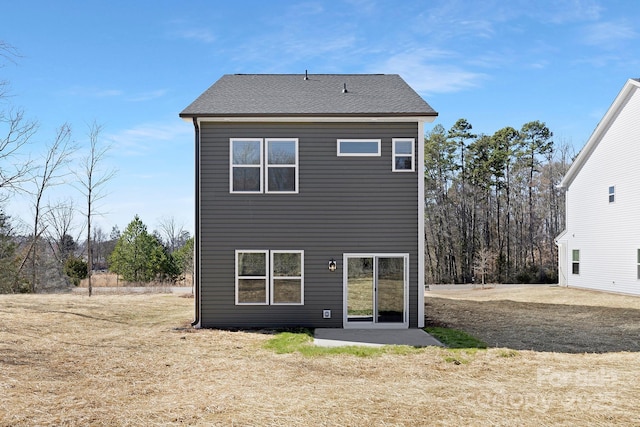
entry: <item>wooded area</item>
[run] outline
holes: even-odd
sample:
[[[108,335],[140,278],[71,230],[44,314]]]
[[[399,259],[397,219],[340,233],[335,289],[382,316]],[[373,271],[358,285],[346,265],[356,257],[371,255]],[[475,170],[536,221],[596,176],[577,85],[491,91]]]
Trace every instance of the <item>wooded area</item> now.
[[[553,134],[543,122],[535,121],[524,124],[519,131],[511,127],[500,129],[491,136],[473,134],[471,124],[465,119],[459,119],[448,131],[438,124],[425,138],[425,197],[426,283],[469,283],[473,282],[522,283],[557,283],[557,249],[553,239],[564,229],[564,194],[556,187],[572,161],[573,154],[569,144],[554,144]]]
[[[138,233],[130,232],[131,224],[123,234],[114,226],[109,237],[101,228],[92,225],[94,217],[101,214],[100,202],[106,194],[107,185],[116,172],[105,164],[105,160],[111,147],[102,136],[102,127],[96,122],[89,124],[84,147],[74,141],[72,127],[65,122],[49,137],[40,133],[38,122],[29,119],[22,109],[12,106],[8,82],[0,80],[0,293],[39,292],[58,291],[79,283],[81,279],[88,278],[88,291],[91,296],[91,275],[94,270],[105,270],[111,267],[127,281],[146,282],[157,280],[172,282],[193,271],[193,241],[181,224],[177,224],[173,217],[160,219],[159,230],[149,234],[141,220],[136,215],[133,222]],[[14,217],[6,213],[17,196],[28,200],[31,210],[30,217]],[[5,61],[13,62],[20,56],[14,47],[0,40],[0,69]],[[68,189],[63,199],[54,200],[51,196],[53,187]],[[85,204],[79,208],[70,195],[75,192]],[[127,251],[132,251],[133,257],[126,257]]]

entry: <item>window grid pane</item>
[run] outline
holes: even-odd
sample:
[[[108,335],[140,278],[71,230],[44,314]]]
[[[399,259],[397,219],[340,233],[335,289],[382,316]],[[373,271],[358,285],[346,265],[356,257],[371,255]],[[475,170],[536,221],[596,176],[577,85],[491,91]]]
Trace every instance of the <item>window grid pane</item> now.
[[[260,165],[260,140],[252,141],[241,141],[235,140],[232,142],[233,158],[233,165]]]
[[[296,161],[296,146],[295,141],[268,141],[268,162],[271,166],[275,164],[282,165],[295,165]]]
[[[301,300],[301,279],[274,279],[273,292],[273,304],[300,304]]]
[[[268,192],[292,192],[296,190],[295,179],[296,168],[290,167],[270,167],[268,170]]]
[[[260,181],[261,171],[259,167],[241,167],[233,166],[233,191],[252,192],[260,192]]]
[[[266,304],[266,279],[238,279],[238,303]]]

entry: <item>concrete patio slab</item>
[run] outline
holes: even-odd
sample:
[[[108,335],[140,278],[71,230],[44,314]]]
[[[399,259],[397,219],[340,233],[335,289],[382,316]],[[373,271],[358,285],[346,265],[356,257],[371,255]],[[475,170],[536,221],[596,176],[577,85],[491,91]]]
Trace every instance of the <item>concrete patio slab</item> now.
[[[353,345],[378,347],[386,345],[407,345],[415,347],[442,346],[444,345],[427,333],[420,329],[351,329],[329,328],[316,328],[314,334],[314,341],[315,345],[327,347],[348,346]]]

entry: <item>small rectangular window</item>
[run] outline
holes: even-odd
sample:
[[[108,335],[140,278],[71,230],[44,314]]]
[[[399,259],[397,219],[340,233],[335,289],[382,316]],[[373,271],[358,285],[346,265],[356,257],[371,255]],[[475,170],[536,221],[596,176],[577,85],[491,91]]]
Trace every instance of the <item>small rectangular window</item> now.
[[[381,156],[381,140],[347,139],[339,139],[337,142],[337,156]]]
[[[268,258],[267,255],[268,251],[236,251],[236,304],[268,304],[267,285]]]
[[[414,165],[414,139],[394,139],[392,141],[393,157],[392,162],[392,171],[397,172],[401,171],[412,172],[415,170]]]
[[[298,139],[271,139],[267,138],[266,142],[267,174],[266,174],[267,188],[266,193],[275,192],[296,193],[298,188]]]
[[[640,249],[638,249],[637,252],[637,277],[640,281]]]
[[[261,193],[263,188],[262,151],[262,139],[249,139],[239,138],[230,140],[230,190],[233,194],[235,192],[250,193]]]
[[[613,203],[615,200],[615,186],[609,186],[609,192],[608,190],[609,198],[609,203]]]
[[[580,267],[580,251],[575,249],[573,250],[572,251],[572,274],[577,275],[579,275]]]

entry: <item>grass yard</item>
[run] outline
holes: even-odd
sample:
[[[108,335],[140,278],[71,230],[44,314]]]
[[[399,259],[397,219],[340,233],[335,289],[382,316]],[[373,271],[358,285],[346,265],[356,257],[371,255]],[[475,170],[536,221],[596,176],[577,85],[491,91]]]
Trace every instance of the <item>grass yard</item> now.
[[[636,401],[640,391],[640,356],[636,351],[556,352],[545,349],[525,350],[503,347],[480,350],[427,348],[401,352],[384,352],[364,357],[348,354],[303,355],[299,352],[280,354],[266,345],[275,335],[264,332],[237,332],[190,329],[193,300],[169,294],[139,295],[0,295],[0,425],[112,426],[185,425],[359,426],[446,425],[602,426],[640,424]],[[598,294],[566,289],[543,295],[535,304],[570,305],[572,301],[581,300],[578,306],[586,313],[602,306],[636,311],[637,297],[600,298]],[[468,294],[442,295],[427,297],[429,314],[430,297],[444,302],[467,301],[475,303],[512,300],[526,303],[540,296],[474,292]],[[464,313],[452,311],[450,315],[460,320]],[[493,347],[490,337],[476,336]],[[573,325],[567,324],[568,335]]]

